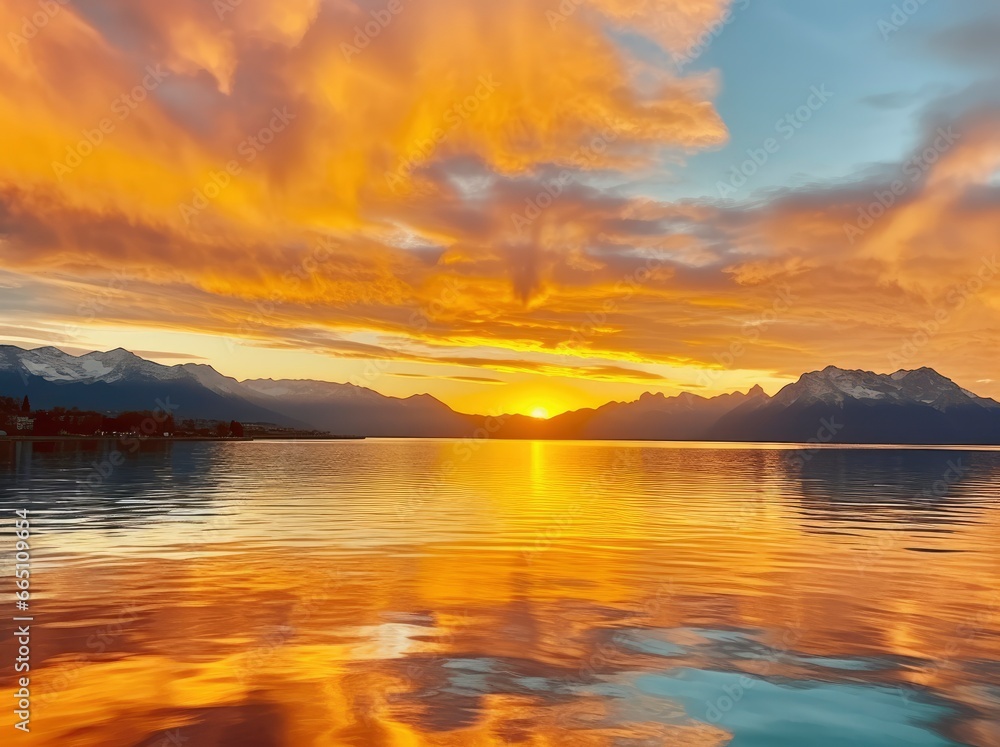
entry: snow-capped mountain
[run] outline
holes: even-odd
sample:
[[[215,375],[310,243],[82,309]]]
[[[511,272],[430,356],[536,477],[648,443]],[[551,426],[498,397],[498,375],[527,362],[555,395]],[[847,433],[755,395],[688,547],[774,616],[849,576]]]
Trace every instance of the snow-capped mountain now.
[[[973,404],[984,408],[999,408],[1000,404],[990,399],[980,398],[931,369],[903,370],[887,375],[858,370],[845,370],[830,366],[824,370],[803,374],[799,381],[784,388],[773,399],[774,404],[782,406],[807,405],[819,403],[840,405],[849,400],[899,404],[926,405],[940,410]]]
[[[71,356],[54,347],[46,347],[24,351],[4,345],[0,357],[0,370],[12,368],[21,370],[30,376],[54,383],[91,383],[102,382],[112,384],[136,378],[149,378],[161,381],[177,381],[185,378],[185,373],[181,368],[164,366],[141,358],[130,352],[121,348],[106,352],[93,352],[80,356]]]
[[[802,442],[953,444],[1000,444],[1000,402],[978,396],[931,369],[901,370],[889,375],[857,370],[845,370],[831,366],[822,370],[803,374],[798,381],[785,387],[769,400],[744,404],[722,417],[711,431],[712,437],[727,440]]]
[[[288,380],[257,379],[245,381],[241,384],[245,391],[249,390],[262,397],[308,399],[316,401],[339,401],[361,399],[376,400],[382,396],[373,390],[347,383],[340,383],[310,380]]]
[[[186,418],[266,422],[299,427],[316,428],[346,435],[399,436],[463,436],[474,430],[469,416],[461,415],[426,394],[402,399],[384,396],[370,389],[347,384],[305,380],[252,380],[241,382],[203,364],[164,365],[146,360],[124,349],[73,356],[53,347],[25,350],[11,346],[0,346],[0,395],[19,397],[27,394],[36,410],[60,406],[108,412],[155,409],[162,403],[171,403],[176,418]]]
[[[402,398],[388,397],[370,389],[354,385],[310,380],[265,380],[242,381],[241,390],[244,397],[261,406],[277,409],[294,418],[311,423],[320,429],[378,437],[464,437],[475,431],[474,417],[457,413],[436,398],[425,394]]]
[[[865,443],[1000,444],[1000,402],[978,396],[929,368],[882,374],[831,367],[805,374],[770,398],[758,385],[747,392],[707,398],[688,393],[671,396],[648,393],[633,402],[613,402],[597,408],[578,410],[543,421],[518,415],[493,418],[502,425],[489,430],[492,438],[701,440]],[[161,365],[120,349],[74,356],[51,347],[30,350],[0,345],[0,395],[18,397],[28,394],[35,409],[63,406],[109,412],[152,409],[163,403],[172,403],[174,417],[265,422],[315,428],[351,435],[403,437],[470,437],[483,427],[484,417],[460,414],[428,394],[396,399],[358,385],[309,380],[235,380],[204,364]]]
[[[107,412],[150,410],[166,406],[176,418],[233,419],[303,425],[288,416],[253,403],[239,394],[238,384],[227,391],[223,385],[205,386],[205,380],[215,378],[226,380],[209,366],[197,367],[196,372],[185,366],[167,366],[146,360],[123,349],[72,356],[53,347],[25,350],[11,346],[0,346],[0,392],[7,396],[28,396],[36,410],[60,406]]]

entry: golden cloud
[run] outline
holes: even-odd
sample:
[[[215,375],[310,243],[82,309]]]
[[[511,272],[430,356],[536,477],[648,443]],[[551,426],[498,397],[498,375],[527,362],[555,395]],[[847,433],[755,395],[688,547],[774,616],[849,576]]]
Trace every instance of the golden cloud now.
[[[961,137],[940,151],[870,227],[858,222],[895,178],[908,179],[905,162],[894,176],[776,196],[752,206],[642,199],[602,188],[600,177],[640,174],[668,152],[683,154],[724,145],[728,133],[714,106],[717,76],[650,68],[610,31],[639,35],[680,58],[733,10],[728,0],[576,0],[559,3],[432,0],[241,0],[140,0],[61,4],[41,22],[35,0],[11,0],[0,7],[0,27],[13,30],[0,48],[0,146],[0,254],[5,269],[46,290],[40,317],[72,319],[80,299],[121,270],[138,278],[100,312],[105,322],[240,335],[263,344],[310,344],[336,333],[370,332],[409,342],[395,347],[329,352],[497,368],[453,349],[486,347],[532,355],[557,353],[609,362],[551,365],[539,360],[508,369],[607,378],[658,379],[616,363],[708,366],[771,306],[779,287],[788,286],[798,298],[794,313],[775,322],[739,363],[749,368],[790,371],[843,360],[849,340],[857,357],[882,370],[885,353],[943,305],[967,339],[942,333],[922,352],[931,364],[1000,338],[974,309],[999,309],[998,283],[972,294],[960,310],[946,300],[991,257],[1000,214],[990,183],[1000,163],[997,113],[979,110],[953,123]],[[936,123],[912,157],[918,159],[939,140]],[[817,340],[837,318],[844,334]],[[875,318],[889,333],[858,332]]]

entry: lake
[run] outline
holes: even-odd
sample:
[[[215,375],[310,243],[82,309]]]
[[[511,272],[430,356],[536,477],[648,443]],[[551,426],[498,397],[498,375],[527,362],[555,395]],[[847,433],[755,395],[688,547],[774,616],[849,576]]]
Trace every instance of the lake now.
[[[370,440],[366,441],[147,444],[135,453],[115,457],[113,444],[8,444],[0,448],[3,515],[3,620],[13,616],[14,510],[28,509],[31,522],[31,734],[13,731],[16,644],[5,634],[1,649],[5,744],[88,746],[532,745],[790,747],[1000,745],[1000,450],[828,448],[805,451],[786,446],[609,442]]]

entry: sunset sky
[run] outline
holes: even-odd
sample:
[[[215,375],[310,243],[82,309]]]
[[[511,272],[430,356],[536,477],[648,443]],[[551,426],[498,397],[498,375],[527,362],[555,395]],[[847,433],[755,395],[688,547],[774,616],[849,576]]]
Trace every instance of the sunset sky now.
[[[769,391],[827,364],[885,372],[928,365],[984,396],[1000,397],[1000,8],[996,0],[837,0],[372,0],[5,0],[0,7],[0,344],[54,345],[73,353],[124,347],[161,363],[205,362],[236,378],[311,378],[360,384],[397,397],[427,391],[463,412],[558,411],[636,397],[644,391],[718,393],[762,384]]]

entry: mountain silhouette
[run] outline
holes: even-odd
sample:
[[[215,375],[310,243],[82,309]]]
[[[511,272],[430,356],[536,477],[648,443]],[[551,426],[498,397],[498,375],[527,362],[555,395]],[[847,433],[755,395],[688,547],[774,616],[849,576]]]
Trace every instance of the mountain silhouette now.
[[[674,396],[646,393],[636,400],[567,412],[545,421],[521,415],[480,416],[459,413],[428,394],[396,399],[356,385],[310,380],[235,380],[204,364],[161,365],[122,349],[73,356],[51,347],[30,350],[0,345],[0,394],[13,397],[29,396],[33,408],[69,407],[106,412],[152,409],[162,402],[170,402],[175,417],[274,423],[370,437],[404,437],[763,441],[801,443],[1000,444],[1000,402],[978,396],[928,367],[885,374],[832,367],[805,374],[770,398],[761,387],[708,398],[686,392]]]

